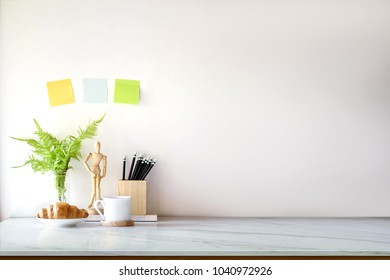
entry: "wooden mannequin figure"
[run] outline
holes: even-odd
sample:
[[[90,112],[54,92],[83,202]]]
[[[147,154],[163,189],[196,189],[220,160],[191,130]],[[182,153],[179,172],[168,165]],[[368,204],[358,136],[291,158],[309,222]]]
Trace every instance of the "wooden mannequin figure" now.
[[[101,148],[100,142],[96,142],[94,146],[95,146],[95,152],[88,154],[85,158],[83,162],[86,169],[90,172],[92,181],[92,191],[88,207],[90,210],[92,207],[92,205],[95,200],[102,200],[101,194],[101,190],[100,186],[101,180],[106,176],[107,156],[100,153],[100,146]],[[88,162],[92,157],[92,167],[88,166]],[[102,169],[101,171],[100,164],[102,164]]]

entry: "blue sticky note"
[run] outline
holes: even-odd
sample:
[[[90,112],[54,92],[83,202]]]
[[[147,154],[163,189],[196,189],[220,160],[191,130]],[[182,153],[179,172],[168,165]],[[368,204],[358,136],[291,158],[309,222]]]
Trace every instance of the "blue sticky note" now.
[[[84,103],[106,103],[108,102],[107,91],[107,80],[105,79],[89,78],[87,79],[83,79],[83,84],[84,94],[83,99]]]

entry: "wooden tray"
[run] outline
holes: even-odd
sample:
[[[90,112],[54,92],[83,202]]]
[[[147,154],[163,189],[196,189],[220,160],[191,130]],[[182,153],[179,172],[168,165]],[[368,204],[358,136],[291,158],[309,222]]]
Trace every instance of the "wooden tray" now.
[[[134,222],[133,220],[130,220],[126,221],[114,221],[110,222],[102,221],[99,223],[103,226],[112,227],[121,227],[130,226],[134,226]]]

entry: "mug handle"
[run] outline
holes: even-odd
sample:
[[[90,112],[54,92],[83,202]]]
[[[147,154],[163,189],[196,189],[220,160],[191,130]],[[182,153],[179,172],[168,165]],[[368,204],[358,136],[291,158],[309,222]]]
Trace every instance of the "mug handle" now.
[[[104,201],[102,200],[96,200],[93,204],[93,206],[97,212],[98,212],[104,222],[105,218],[104,216],[98,208],[99,207],[97,207],[100,202],[103,206],[104,209],[105,204],[104,206]]]

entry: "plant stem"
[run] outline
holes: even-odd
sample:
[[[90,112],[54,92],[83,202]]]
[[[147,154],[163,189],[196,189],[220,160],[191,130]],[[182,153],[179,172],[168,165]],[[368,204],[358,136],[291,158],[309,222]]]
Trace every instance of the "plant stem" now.
[[[66,187],[65,183],[66,179],[66,172],[56,172],[54,173],[55,177],[55,187],[57,191],[58,199],[58,200],[62,202],[66,202],[66,195],[65,197]]]

